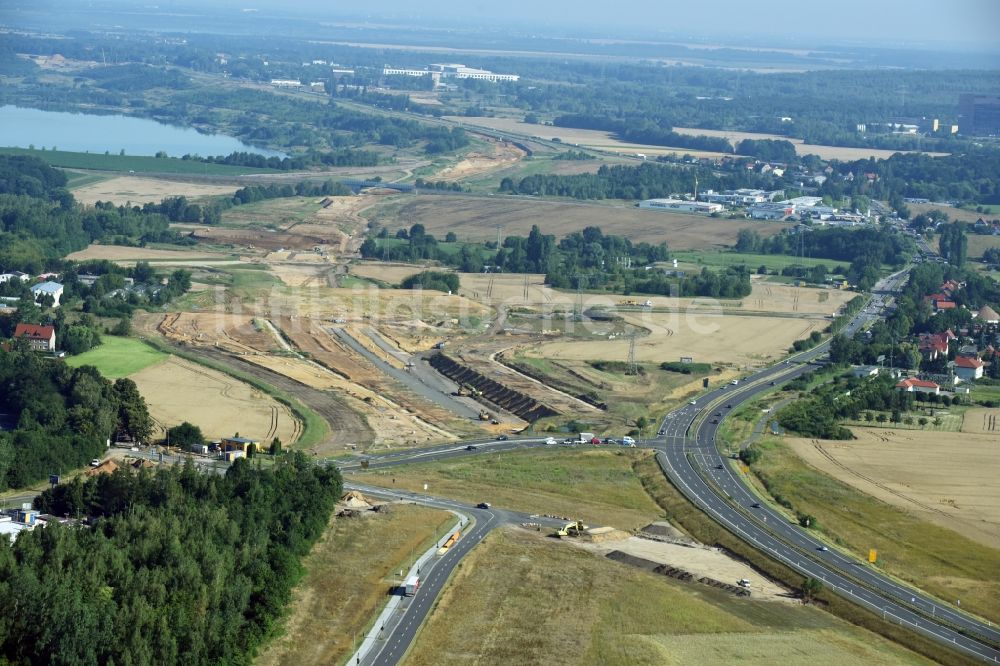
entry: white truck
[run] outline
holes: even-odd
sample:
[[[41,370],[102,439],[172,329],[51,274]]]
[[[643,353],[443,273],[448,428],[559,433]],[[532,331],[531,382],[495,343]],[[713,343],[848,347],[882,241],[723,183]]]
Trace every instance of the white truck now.
[[[404,588],[404,596],[414,596],[418,588],[419,588],[420,580],[418,576],[411,576],[406,580]]]
[[[578,442],[582,444],[590,444],[596,437],[595,433],[584,432],[580,432]]]

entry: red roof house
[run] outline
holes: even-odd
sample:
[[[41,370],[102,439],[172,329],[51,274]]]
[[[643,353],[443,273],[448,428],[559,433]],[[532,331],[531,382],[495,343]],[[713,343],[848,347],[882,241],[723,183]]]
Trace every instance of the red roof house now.
[[[38,351],[55,351],[56,339],[54,327],[50,325],[44,326],[23,323],[19,323],[16,327],[14,335],[15,338],[23,337],[27,338],[32,349]]]
[[[971,357],[957,356],[954,361],[954,367],[955,375],[961,379],[968,381],[978,379],[983,376],[984,362],[976,357]]]
[[[914,378],[909,378],[901,381],[896,385],[896,389],[905,392],[916,392],[934,394],[938,394],[940,390],[939,385],[933,382]]]

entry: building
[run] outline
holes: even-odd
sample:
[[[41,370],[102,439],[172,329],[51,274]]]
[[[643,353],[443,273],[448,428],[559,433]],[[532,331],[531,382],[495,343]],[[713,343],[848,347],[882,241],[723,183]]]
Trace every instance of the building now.
[[[21,281],[22,283],[26,282],[30,279],[30,275],[19,271],[11,271],[13,272],[0,273],[0,284],[5,283],[11,280],[17,279]]]
[[[959,125],[964,134],[989,136],[1000,135],[1000,96],[994,95],[962,94],[959,98]]]
[[[56,337],[54,327],[50,325],[46,326],[19,323],[16,327],[14,335],[15,338],[23,337],[28,339],[30,347],[36,351],[54,351],[56,344]]]
[[[695,201],[688,201],[676,199],[649,199],[639,203],[638,207],[642,209],[669,210],[681,212],[689,212],[707,214],[718,213],[723,211],[724,207],[718,203],[714,203]]]
[[[877,376],[880,370],[879,366],[857,366],[852,369],[852,373],[854,377],[859,378]]]
[[[515,74],[500,74],[485,70],[468,67],[462,64],[452,63],[439,63],[430,65],[424,69],[394,68],[387,66],[383,68],[383,76],[409,76],[416,77],[431,76],[438,85],[442,79],[453,79],[460,80],[464,79],[483,80],[493,82],[517,82],[520,77]]]
[[[795,213],[795,206],[783,202],[778,203],[764,203],[751,206],[748,209],[749,216],[753,219],[774,220],[781,220],[787,218]]]
[[[950,341],[957,338],[950,329],[944,332],[936,334],[920,334],[918,341],[918,349],[923,356],[928,360],[935,360],[938,356],[947,355]]]
[[[938,395],[940,392],[940,386],[934,382],[912,378],[908,378],[901,381],[896,384],[896,389],[905,392],[914,392]]]
[[[982,377],[984,369],[984,362],[976,357],[957,356],[954,361],[954,370],[956,377],[965,381],[973,381]]]
[[[241,437],[230,437],[228,438],[223,438],[220,443],[220,449],[223,452],[238,451],[246,452],[251,446],[258,447],[258,441]]]
[[[298,80],[288,79],[272,79],[269,83],[273,86],[281,88],[293,88],[301,87],[302,83]]]
[[[51,281],[47,281],[35,285],[31,287],[31,291],[36,301],[39,301],[46,296],[50,296],[54,299],[52,307],[59,307],[60,303],[60,299],[63,293],[63,285]]]

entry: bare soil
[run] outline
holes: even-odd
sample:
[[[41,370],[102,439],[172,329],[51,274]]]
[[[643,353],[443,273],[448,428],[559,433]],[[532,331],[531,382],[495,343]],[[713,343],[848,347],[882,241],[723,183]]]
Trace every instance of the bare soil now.
[[[746,563],[730,556],[720,549],[699,545],[690,546],[651,540],[634,536],[630,536],[624,539],[603,541],[594,544],[581,539],[566,538],[564,542],[605,556],[612,551],[619,551],[689,572],[697,578],[706,577],[735,586],[743,578],[751,581],[750,589],[753,599],[784,601],[788,603],[801,604],[793,591],[763,577]]]

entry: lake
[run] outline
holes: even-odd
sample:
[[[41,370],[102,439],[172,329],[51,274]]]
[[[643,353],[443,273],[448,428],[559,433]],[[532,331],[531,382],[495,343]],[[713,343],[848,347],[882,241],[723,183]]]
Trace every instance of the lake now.
[[[168,125],[147,119],[121,115],[96,115],[77,113],[45,111],[6,105],[0,107],[0,146],[6,147],[59,149],[64,151],[118,154],[123,149],[128,156],[152,156],[162,150],[172,157],[181,157],[186,154],[208,156],[227,155],[236,151],[283,157],[284,153],[250,146],[233,137],[219,134],[203,134],[194,129]]]

